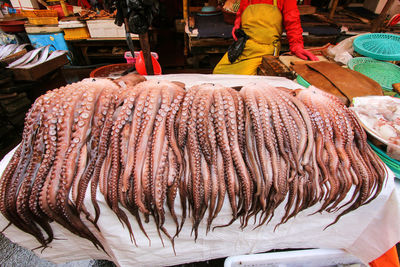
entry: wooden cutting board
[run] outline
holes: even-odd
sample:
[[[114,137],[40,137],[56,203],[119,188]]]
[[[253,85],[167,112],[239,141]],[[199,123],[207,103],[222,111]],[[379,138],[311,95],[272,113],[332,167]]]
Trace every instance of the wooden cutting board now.
[[[342,67],[335,63],[327,62],[311,62],[313,63],[301,64],[295,64],[293,69],[311,84],[325,91],[335,95],[342,99],[344,95],[351,104],[353,98],[356,97],[370,95],[384,95],[381,87],[378,83],[366,76],[358,72]]]
[[[339,89],[341,93],[345,95],[350,101],[355,97],[370,95],[384,95],[381,86],[377,82],[362,74],[358,72],[342,67],[335,63],[323,62],[316,62],[307,64],[308,67],[318,72],[329,80],[335,87]]]
[[[301,64],[294,64],[292,68],[308,82],[314,86],[324,91],[334,95],[340,99],[340,101],[347,105],[349,104],[349,101],[345,95],[340,92],[328,79],[319,73],[313,70],[303,63],[299,63]]]

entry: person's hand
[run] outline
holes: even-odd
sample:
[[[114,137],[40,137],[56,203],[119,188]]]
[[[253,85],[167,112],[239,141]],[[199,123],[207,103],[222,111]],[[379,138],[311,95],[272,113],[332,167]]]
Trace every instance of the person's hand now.
[[[306,60],[319,61],[319,60],[315,55],[308,51],[303,48],[299,48],[294,51],[292,51],[292,53],[301,59]]]

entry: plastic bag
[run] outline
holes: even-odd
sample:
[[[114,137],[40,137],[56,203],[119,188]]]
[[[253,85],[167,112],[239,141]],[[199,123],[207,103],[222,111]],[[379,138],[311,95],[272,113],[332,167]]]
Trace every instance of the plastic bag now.
[[[354,51],[353,44],[354,39],[363,34],[358,34],[360,35],[353,36],[343,40],[343,41],[339,42],[336,46],[328,47],[327,50],[328,55],[330,55],[336,62],[340,62],[346,65],[348,61],[354,57],[352,55]]]
[[[237,41],[230,45],[228,49],[228,58],[231,63],[232,63],[237,60],[237,59],[242,53],[245,46],[246,42],[249,38],[242,29],[237,29],[235,32],[236,38],[237,36]]]
[[[130,32],[136,34],[142,34],[147,32],[152,22],[154,17],[159,13],[159,4],[157,0],[129,0],[127,1],[117,1],[117,13],[115,23],[120,26],[124,23],[124,19],[126,18],[128,22],[128,27]]]

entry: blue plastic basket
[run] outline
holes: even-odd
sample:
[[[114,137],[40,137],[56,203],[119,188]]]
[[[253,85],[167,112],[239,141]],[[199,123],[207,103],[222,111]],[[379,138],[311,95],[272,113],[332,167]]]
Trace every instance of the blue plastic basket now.
[[[357,71],[374,80],[380,84],[383,90],[392,91],[392,84],[400,82],[400,67],[394,64],[386,62],[375,60],[371,58],[365,57],[358,57],[350,59],[347,65],[351,69]]]
[[[400,35],[391,34],[383,33],[371,33],[369,34],[365,34],[358,37],[354,40],[353,45],[355,51],[360,54],[366,56],[376,59],[380,60],[395,61],[400,60]]]

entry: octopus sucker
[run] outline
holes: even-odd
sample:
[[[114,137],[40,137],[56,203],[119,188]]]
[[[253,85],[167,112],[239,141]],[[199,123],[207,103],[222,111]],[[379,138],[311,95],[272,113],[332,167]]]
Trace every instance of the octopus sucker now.
[[[184,85],[166,81],[146,80],[143,76],[131,74],[115,80],[103,79],[89,79],[50,91],[38,98],[26,115],[22,141],[2,175],[0,182],[0,211],[7,220],[21,230],[34,236],[42,248],[47,248],[55,238],[51,222],[57,223],[73,233],[92,242],[98,248],[104,250],[100,228],[97,224],[102,212],[96,198],[99,191],[122,224],[128,228],[132,242],[136,244],[131,219],[126,212],[131,213],[145,236],[151,241],[144,228],[144,223],[149,223],[151,215],[162,243],[165,236],[170,240],[175,253],[175,241],[188,217],[191,222],[195,240],[201,235],[200,230],[204,220],[206,235],[211,228],[225,227],[238,220],[243,230],[252,218],[256,228],[271,223],[278,207],[284,205],[277,227],[312,206],[319,205],[316,212],[329,212],[337,216],[328,227],[350,212],[373,201],[383,189],[387,179],[386,167],[366,143],[366,135],[352,111],[334,97],[315,88],[291,90],[284,88],[277,88],[263,82],[245,85],[239,92],[231,88],[216,84],[200,84],[185,90]],[[231,210],[230,221],[224,225],[212,225],[226,204]],[[175,227],[175,234],[169,234],[168,217]],[[89,185],[91,204],[84,203]],[[177,212],[178,193],[182,212]]]

